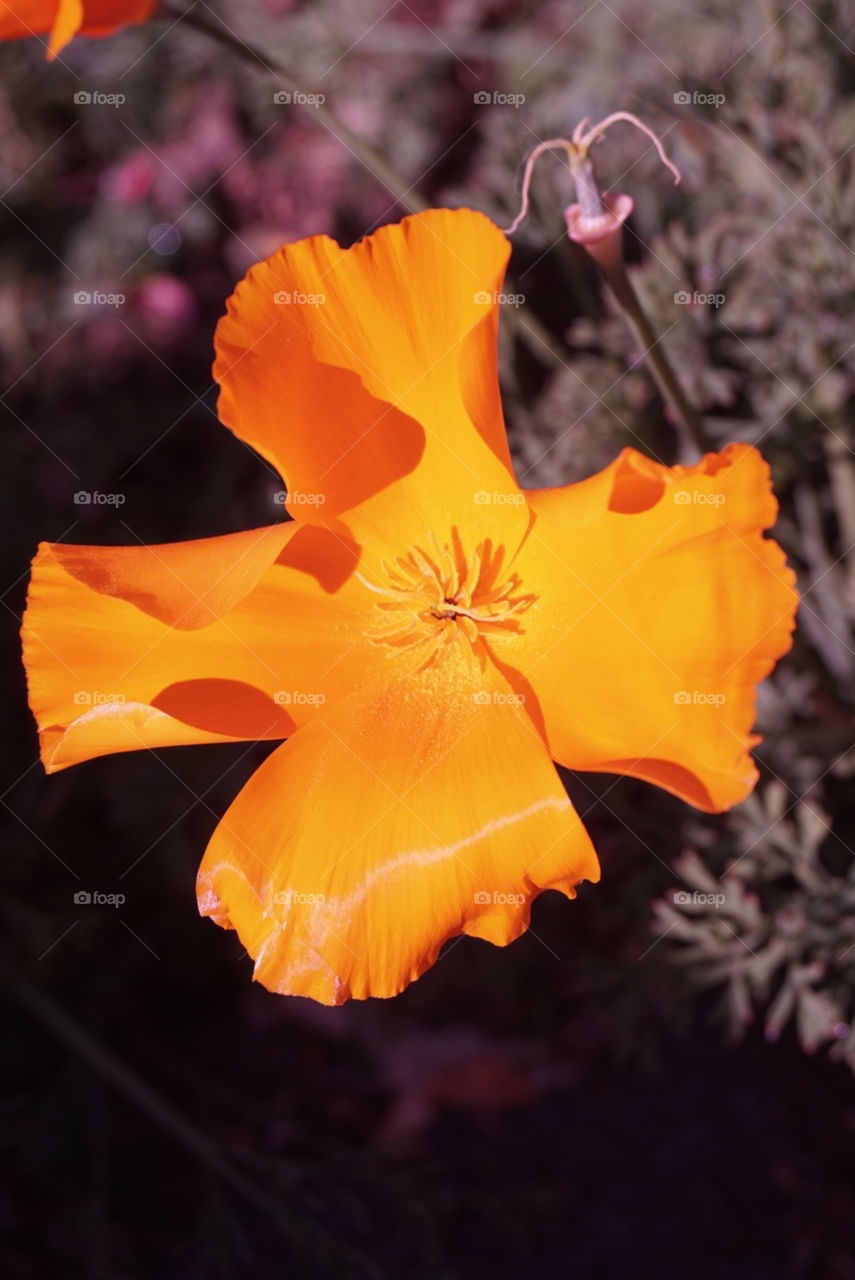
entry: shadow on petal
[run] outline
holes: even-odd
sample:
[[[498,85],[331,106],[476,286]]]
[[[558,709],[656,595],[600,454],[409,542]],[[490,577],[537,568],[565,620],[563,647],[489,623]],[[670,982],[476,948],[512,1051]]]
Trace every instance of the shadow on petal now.
[[[234,738],[258,739],[280,739],[290,736],[297,727],[287,708],[256,687],[237,680],[209,678],[183,681],[170,685],[152,699],[152,706],[172,717],[196,728]]]
[[[619,457],[614,473],[612,490],[607,507],[612,512],[626,514],[636,514],[647,511],[656,506],[663,496],[666,484],[663,468],[637,452],[627,450]]]
[[[276,563],[311,575],[325,592],[332,594],[339,590],[355,571],[360,561],[361,549],[350,533],[343,526],[326,528],[321,526],[307,524],[297,531],[279,555]]]

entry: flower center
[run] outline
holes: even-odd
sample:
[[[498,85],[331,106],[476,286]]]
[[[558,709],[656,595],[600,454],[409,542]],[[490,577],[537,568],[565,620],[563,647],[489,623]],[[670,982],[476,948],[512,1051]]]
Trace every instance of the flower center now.
[[[421,671],[435,665],[456,649],[470,656],[499,632],[521,632],[519,617],[535,598],[524,593],[519,575],[504,570],[505,550],[488,539],[480,543],[470,555],[466,553],[457,530],[452,530],[451,544],[441,544],[433,532],[428,536],[426,549],[415,545],[391,563],[381,560],[382,582],[378,585],[361,578],[363,584],[379,596],[378,607],[383,613],[371,635],[373,641],[412,651]]]

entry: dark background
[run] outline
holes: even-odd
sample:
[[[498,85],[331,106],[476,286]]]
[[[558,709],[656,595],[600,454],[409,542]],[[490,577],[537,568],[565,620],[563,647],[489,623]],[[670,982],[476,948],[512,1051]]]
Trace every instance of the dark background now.
[[[851,763],[855,596],[852,453],[854,5],[641,3],[377,2],[194,4],[196,23],[222,15],[236,49],[170,17],[103,41],[78,40],[51,66],[34,40],[0,48],[0,351],[2,355],[2,787],[0,1263],[9,1280],[205,1277],[520,1277],[846,1278],[855,1276],[853,969],[844,944],[855,937]],[[603,185],[635,196],[627,250],[653,320],[716,445],[751,439],[771,462],[783,513],[778,528],[805,593],[796,645],[760,698],[762,802],[784,801],[742,870],[761,907],[749,941],[692,917],[693,939],[655,931],[695,848],[716,877],[752,843],[738,817],[705,818],[640,782],[592,776],[566,779],[603,860],[604,880],[571,903],[549,892],[535,903],[531,932],[504,951],[470,938],[450,942],[435,968],[398,998],[330,1010],[255,987],[237,939],[196,915],[194,873],[216,820],[270,747],[241,744],[107,757],[45,779],[25,698],[18,632],[29,562],[40,539],[102,544],[173,541],[260,526],[281,517],[275,476],[216,423],[210,342],[226,298],[252,261],[291,239],[326,231],[347,243],[407,210],[315,108],[273,102],[286,79],[269,76],[241,39],[284,63],[431,204],[473,204],[505,225],[515,213],[519,163],[534,143],[619,108],[635,111],[661,132],[685,179],[676,191],[644,138],[621,125],[596,152]],[[562,237],[561,207],[572,195],[557,160],[538,169],[534,214],[514,242],[513,283],[544,338],[531,340],[508,313],[502,333],[503,394],[519,477],[525,485],[566,484],[604,466],[626,442],[676,461],[678,433],[585,255]],[[806,893],[793,867],[810,842],[798,822],[819,810],[826,825],[815,843],[827,891]],[[765,997],[743,965],[780,936],[790,948]],[[771,997],[798,989],[797,1019],[762,1033]],[[121,908],[74,903],[79,888],[126,895]],[[75,304],[78,289],[125,295],[120,307]],[[74,504],[79,489],[123,494],[122,506]],[[723,306],[674,304],[682,290],[726,295]],[[778,833],[793,838],[786,866],[763,853]],[[74,102],[79,91],[125,94],[120,106]],[[491,97],[523,93],[520,107]]]

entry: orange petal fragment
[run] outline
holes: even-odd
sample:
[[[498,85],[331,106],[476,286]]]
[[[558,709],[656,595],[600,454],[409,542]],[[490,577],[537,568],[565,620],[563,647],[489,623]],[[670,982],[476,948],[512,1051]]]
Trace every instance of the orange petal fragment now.
[[[195,743],[286,737],[314,714],[322,701],[350,688],[364,658],[367,603],[362,611],[350,574],[354,551],[331,534],[292,523],[244,534],[161,547],[103,548],[42,545],[36,557],[22,633],[31,707],[39,727],[43,762],[49,773],[104,753]]]
[[[94,547],[52,543],[48,549],[64,570],[96,592],[126,600],[151,616],[183,631],[205,627],[231,609],[250,592],[296,531],[296,526],[282,524],[218,537],[169,544],[122,547]]]
[[[150,18],[156,6],[156,0],[0,0],[0,39],[12,39],[33,36],[49,36],[48,59],[53,60],[77,34],[103,36],[111,34],[125,25],[143,23]]]
[[[478,514],[483,494],[517,495],[499,400],[496,355],[499,292],[510,248],[507,239],[487,217],[474,211],[436,209],[387,225],[346,251],[324,235],[289,245],[252,269],[238,287],[217,330],[214,375],[222,387],[218,409],[224,423],[280,470],[289,490],[289,511],[303,521],[327,522],[349,510],[348,524],[359,540],[387,544],[393,533],[406,548],[432,526],[468,525]]]
[[[573,769],[627,774],[651,781],[705,811],[720,811],[745,798],[758,777],[750,754],[756,687],[790,645],[797,599],[793,575],[778,544],[761,535],[775,520],[777,505],[771,491],[768,466],[754,448],[736,443],[690,467],[665,468],[629,449],[601,473],[576,486],[528,494],[538,518],[513,568],[538,599],[526,615],[522,649],[513,653],[499,635],[494,646],[538,699],[543,731],[555,759]]]
[[[84,22],[84,8],[82,0],[60,0],[51,30],[48,54],[50,60],[55,59],[58,53],[69,43],[82,27]]]
[[[406,676],[366,685],[320,714],[266,760],[226,813],[213,836],[199,872],[198,893],[201,913],[236,931],[255,962],[255,977],[270,989],[338,1005],[350,997],[393,996],[433,964],[444,941],[465,932],[504,946],[527,928],[531,900],[542,888],[556,888],[572,897],[580,879],[598,879],[598,865],[590,841],[522,704],[492,663],[481,673],[449,659],[433,681]]]
[[[58,14],[58,0],[0,0],[0,39],[11,39],[49,33]]]

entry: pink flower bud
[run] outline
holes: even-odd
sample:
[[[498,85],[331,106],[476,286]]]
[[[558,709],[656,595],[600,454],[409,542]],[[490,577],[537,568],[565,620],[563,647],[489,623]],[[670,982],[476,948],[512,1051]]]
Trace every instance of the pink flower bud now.
[[[622,257],[622,225],[632,211],[634,204],[632,197],[623,193],[603,193],[600,198],[602,208],[600,213],[586,214],[580,203],[573,203],[565,209],[564,213],[569,239],[585,247],[604,269]]]
[[[588,130],[589,120],[584,118],[576,127],[570,139],[558,138],[542,142],[532,150],[527,160],[523,180],[520,212],[506,233],[513,234],[528,213],[530,184],[536,159],[547,150],[564,150],[575,186],[578,199],[564,210],[569,238],[584,247],[605,271],[616,266],[622,261],[622,226],[633,209],[632,197],[623,193],[600,193],[589,152],[592,144],[600,139],[608,128],[619,121],[630,123],[646,134],[652,141],[661,160],[674,176],[675,184],[680,181],[680,172],[667,156],[661,143],[654,133],[631,113],[615,112]]]

